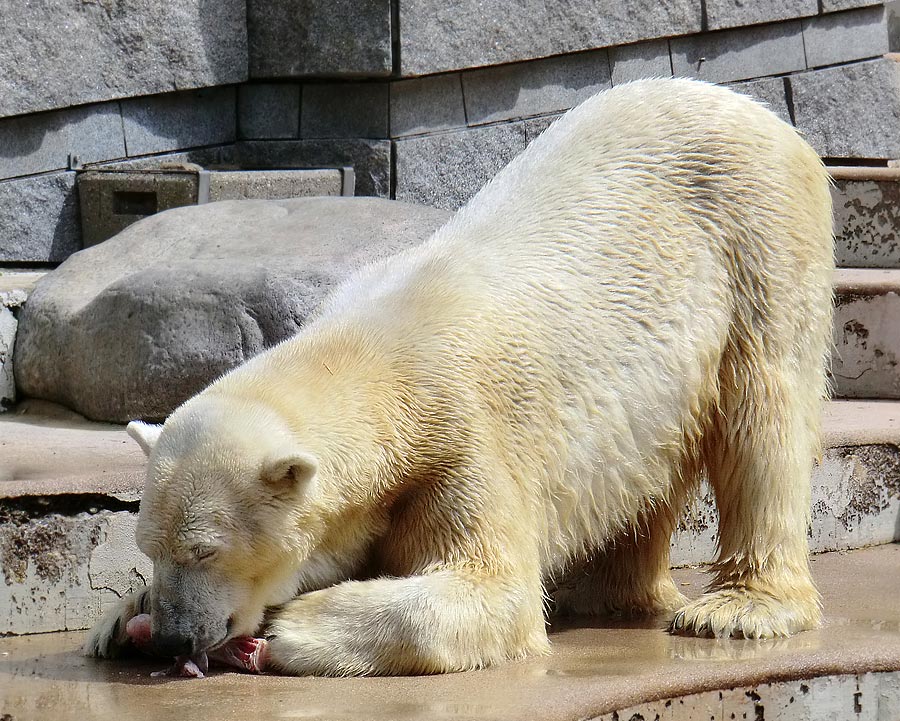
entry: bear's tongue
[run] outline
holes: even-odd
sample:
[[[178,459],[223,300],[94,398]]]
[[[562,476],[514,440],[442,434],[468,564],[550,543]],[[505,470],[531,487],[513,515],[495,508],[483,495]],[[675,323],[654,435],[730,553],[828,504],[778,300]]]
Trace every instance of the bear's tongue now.
[[[176,657],[175,661],[172,667],[163,671],[153,672],[151,675],[155,677],[162,676],[171,676],[191,678],[204,678],[205,674],[208,670],[208,658],[206,652],[201,652],[191,656],[185,655]]]

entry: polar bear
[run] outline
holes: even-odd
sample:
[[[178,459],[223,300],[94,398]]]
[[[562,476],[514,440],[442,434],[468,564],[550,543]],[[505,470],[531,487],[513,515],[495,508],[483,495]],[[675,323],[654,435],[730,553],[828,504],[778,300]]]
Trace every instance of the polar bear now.
[[[269,669],[290,674],[355,675],[422,674],[472,669],[549,651],[543,607],[548,593],[564,613],[671,613],[673,633],[761,638],[789,635],[820,623],[820,603],[808,567],[809,477],[817,452],[830,336],[833,259],[829,183],[823,163],[793,129],[759,104],[732,91],[693,80],[636,81],[598,94],[560,118],[423,245],[363,269],[338,288],[299,334],[239,366],[178,408],[162,426],[130,426],[150,456],[137,530],[137,544],[155,563],[151,588],[124,601],[88,636],[87,654],[114,655],[128,619],[148,608],[159,647],[172,655],[203,652],[236,637],[262,633],[268,640]],[[719,549],[709,593],[688,604],[671,581],[667,550],[679,515],[704,472],[714,489],[720,516]]]

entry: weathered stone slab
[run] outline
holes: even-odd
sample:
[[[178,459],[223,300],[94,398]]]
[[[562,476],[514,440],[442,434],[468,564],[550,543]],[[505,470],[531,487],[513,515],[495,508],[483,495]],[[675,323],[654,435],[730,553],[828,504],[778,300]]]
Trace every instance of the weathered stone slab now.
[[[167,211],[138,222],[110,240],[77,254],[37,284],[20,319],[15,352],[17,385],[24,395],[59,402],[93,419],[123,422],[133,418],[161,418],[225,371],[296,332],[331,287],[363,263],[419,243],[448,218],[448,213],[375,198],[319,198],[269,201],[258,200],[228,201]]]
[[[242,82],[247,78],[247,53],[244,0],[224,0],[214,3],[175,3],[164,0],[132,0],[127,3],[103,2],[27,2],[4,6],[0,42],[0,117],[132,96]]]
[[[878,57],[888,52],[889,48],[887,20],[883,6],[873,6],[855,10],[803,19],[803,34],[808,68],[814,68],[862,59]]]
[[[456,210],[469,199],[491,178],[525,148],[525,130],[522,122],[396,140],[396,197],[400,200],[419,202],[439,208]]]
[[[304,85],[301,119],[301,137],[314,139],[323,138],[388,138],[389,89],[387,83],[343,83],[337,84]]]
[[[117,103],[108,103],[28,116],[0,120],[0,178],[8,178],[69,168],[69,160],[86,163],[125,157],[125,149],[121,117]]]
[[[818,0],[754,0],[750,2],[743,0],[705,0],[708,23],[708,29],[715,30],[752,25],[815,15],[818,13]]]
[[[834,181],[832,191],[835,225],[835,255],[838,266],[860,268],[891,268],[900,269],[900,189],[900,170],[875,168],[840,168],[831,170]]]
[[[236,138],[236,105],[234,88],[216,88],[212,89],[125,100],[121,104],[126,147],[129,156],[159,153],[193,147],[233,142]]]
[[[834,349],[831,367],[835,396],[845,398],[900,398],[900,290],[900,270],[843,270],[838,273],[833,337]]]
[[[751,97],[763,103],[784,121],[788,123],[792,123],[788,106],[784,82],[782,78],[764,78],[757,80],[735,83],[729,85],[733,90]]]
[[[247,6],[251,78],[327,76],[388,76],[392,69],[391,14],[391,0],[368,0],[364,3],[353,0],[302,0],[291,2],[280,0],[248,0]]]
[[[900,64],[890,59],[879,59],[830,68],[805,72],[790,77],[796,126],[820,155],[829,158],[864,158],[887,159],[900,158]]]
[[[600,91],[611,87],[608,55],[605,49],[563,57],[551,58],[465,72],[462,76],[467,120],[470,125],[475,125],[564,111],[585,100]]]
[[[608,49],[611,74],[611,80],[613,85],[644,78],[650,78],[671,77],[672,71],[668,40],[656,40],[632,44]]]
[[[791,72],[806,68],[801,24],[798,20],[780,23],[743,28],[686,37],[672,38],[670,42],[674,75],[678,77],[692,77],[713,82],[726,82]]]
[[[333,140],[318,140],[280,141],[246,141],[238,144],[235,158],[239,167],[275,169],[308,168],[327,168],[354,167],[356,181],[356,195],[389,197],[391,188],[391,157],[390,140],[343,139]]]
[[[390,136],[395,137],[465,127],[466,121],[461,75],[454,73],[398,81],[390,83]]]
[[[675,0],[663,3],[653,0],[625,3],[614,0],[575,0],[563,3],[552,3],[541,0],[523,0],[514,4],[501,0],[466,0],[451,4],[434,0],[400,3],[401,70],[404,76],[415,75],[526,60],[578,51],[626,44],[642,40],[701,31],[701,4],[692,0]]]
[[[238,134],[243,139],[278,139],[295,138],[299,136],[300,107],[300,86],[296,84],[263,84],[243,85],[238,88]]]
[[[81,247],[81,233],[78,207],[75,191],[75,172],[61,172],[57,173],[0,182],[0,262],[60,262]]]

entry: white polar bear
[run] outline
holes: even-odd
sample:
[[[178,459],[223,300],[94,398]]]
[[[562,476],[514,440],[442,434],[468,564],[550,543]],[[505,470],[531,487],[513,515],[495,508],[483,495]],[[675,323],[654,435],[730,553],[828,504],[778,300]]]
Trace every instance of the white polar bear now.
[[[155,563],[150,593],[128,599],[89,636],[87,653],[114,654],[127,620],[145,606],[152,608],[153,634],[169,654],[201,652],[236,636],[263,632],[269,639],[270,668],[292,674],[406,674],[467,670],[549,650],[543,610],[546,589],[563,609],[583,613],[674,613],[673,631],[758,638],[786,635],[818,625],[820,610],[806,555],[811,469],[818,450],[821,401],[826,395],[825,360],[830,343],[832,247],[829,181],[819,158],[791,127],[751,100],[720,87],[688,80],[649,80],[623,85],[593,97],[558,120],[422,246],[366,268],[339,288],[300,334],[245,363],[178,408],[162,427],[131,426],[151,455],[137,533],[138,545]],[[709,475],[720,511],[720,549],[710,593],[686,605],[669,576],[669,536],[702,471]]]

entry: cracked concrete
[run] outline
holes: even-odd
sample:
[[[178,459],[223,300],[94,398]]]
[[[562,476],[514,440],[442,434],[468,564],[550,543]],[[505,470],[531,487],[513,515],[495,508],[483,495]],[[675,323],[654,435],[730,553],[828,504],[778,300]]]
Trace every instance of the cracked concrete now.
[[[834,347],[831,369],[836,396],[848,398],[900,398],[900,322],[900,271],[844,271],[838,273],[833,337]]]
[[[152,565],[136,548],[134,540],[136,514],[125,511],[69,514],[54,513],[33,517],[22,511],[0,505],[0,559],[4,583],[0,584],[0,635],[83,629],[92,624],[103,610],[123,595],[145,585],[152,575]]]
[[[812,474],[812,521],[809,533],[810,551],[815,553],[856,548],[900,540],[900,446],[886,443],[857,446],[841,446],[829,448]],[[671,547],[671,563],[676,566],[708,563],[714,560],[716,551],[718,515],[711,490],[704,482],[700,497],[688,510],[673,539]]]

